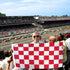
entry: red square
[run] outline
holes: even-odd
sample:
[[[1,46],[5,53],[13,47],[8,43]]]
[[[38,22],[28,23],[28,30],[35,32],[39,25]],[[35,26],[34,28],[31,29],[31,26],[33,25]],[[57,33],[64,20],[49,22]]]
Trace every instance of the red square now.
[[[39,56],[35,55],[37,56],[34,56],[34,60],[39,60]]]
[[[63,51],[59,51],[59,55],[63,55]]]
[[[18,44],[19,47],[23,47],[23,44]]]
[[[49,69],[49,65],[44,65],[44,69]]]
[[[49,60],[49,64],[54,64],[54,60]]]
[[[54,55],[54,51],[49,51],[49,55]]]
[[[48,56],[44,56],[44,60],[49,60],[49,54]]]
[[[28,51],[28,47],[24,47],[24,51]]]
[[[54,51],[55,51],[59,50],[59,46],[55,46],[57,47],[54,47]]]
[[[23,55],[23,51],[19,51],[19,55]]]
[[[34,47],[34,51],[39,51],[39,47]]]
[[[18,47],[14,47],[14,51],[18,51]]]
[[[34,47],[34,44],[29,44],[29,47]]]
[[[49,46],[54,46],[54,43],[49,43]]]
[[[24,64],[24,60],[19,60],[20,62],[20,64]]]
[[[39,64],[44,64],[44,60],[39,60]]]
[[[61,59],[60,58],[59,63],[63,63],[63,60]]]
[[[44,47],[44,51],[48,51],[49,49],[49,47]]]
[[[59,42],[59,46],[63,46],[63,42]]]
[[[29,64],[25,64],[25,68],[28,69],[29,69]]]
[[[28,59],[27,60],[29,59],[29,55],[24,55],[24,59]]]
[[[39,69],[39,65],[35,65],[35,67],[34,65],[35,69]]]
[[[29,51],[29,55],[34,55],[34,51]]]
[[[29,64],[34,64],[34,60],[29,60]]]
[[[19,59],[19,55],[14,55],[15,60],[16,59]]]
[[[19,66],[21,65],[16,63],[16,67],[21,67]]]
[[[39,46],[40,47],[44,47],[44,43],[40,43]]]
[[[54,60],[59,59],[59,55],[54,55]]]
[[[54,68],[58,68],[58,64],[54,64]]]
[[[39,51],[39,55],[44,55],[44,51]]]

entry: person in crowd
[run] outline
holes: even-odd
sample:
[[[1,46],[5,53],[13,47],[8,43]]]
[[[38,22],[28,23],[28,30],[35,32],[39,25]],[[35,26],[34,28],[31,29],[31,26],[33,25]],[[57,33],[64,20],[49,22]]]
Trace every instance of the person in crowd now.
[[[49,43],[53,43],[57,41],[55,36],[50,36],[49,39]],[[54,69],[48,69],[51,70],[63,70],[63,68],[56,68]],[[65,49],[64,45],[63,47],[62,47],[64,51]]]
[[[30,42],[35,44],[36,43],[43,43],[45,42],[41,41],[41,37],[39,33],[38,32],[34,32],[32,35],[33,42]]]
[[[12,70],[14,67],[13,56],[11,56],[7,61],[7,65],[6,70],[8,69]]]
[[[65,45],[65,50],[63,52],[63,63],[65,66],[65,68],[64,66],[65,70],[67,70],[66,66],[67,56],[67,48],[64,35],[62,34],[58,34],[57,37],[57,41],[59,41],[63,42],[64,47]]]
[[[5,52],[5,57],[6,57],[1,63],[1,65],[0,70],[6,70],[7,66],[10,66],[10,70],[14,67],[13,62],[12,56],[10,56],[8,52]]]
[[[41,41],[41,38],[40,33],[36,32],[35,31],[32,35],[32,38],[33,42],[30,42],[35,44],[39,43],[43,43],[45,42]],[[32,70],[31,68],[30,70]],[[35,70],[34,68],[33,70]],[[38,68],[37,70],[39,70]]]
[[[49,43],[53,43],[56,42],[56,37],[54,36],[50,36],[49,39]]]
[[[66,70],[68,70],[68,69],[70,65],[70,33],[67,33],[65,36],[66,40],[67,52],[67,60],[65,68],[66,66]]]
[[[49,39],[50,40],[47,42],[52,43],[56,42],[56,37],[54,36],[50,36]],[[48,69],[51,70],[59,70],[56,68],[54,69]]]
[[[23,68],[18,68],[14,65],[14,59],[13,59],[13,56],[11,56],[11,58],[7,59],[7,66],[6,66],[6,70],[28,70],[28,69],[26,69],[25,68],[23,69]],[[13,50],[12,49],[10,49],[11,55],[13,55]],[[10,69],[10,66],[14,66]],[[13,61],[13,62],[12,62]],[[11,63],[12,63],[12,64]]]
[[[28,70],[28,69],[19,68],[15,67],[14,62],[11,64],[12,60],[13,60],[12,57],[7,60],[7,65],[6,70]],[[12,65],[14,66],[10,69],[10,66]]]

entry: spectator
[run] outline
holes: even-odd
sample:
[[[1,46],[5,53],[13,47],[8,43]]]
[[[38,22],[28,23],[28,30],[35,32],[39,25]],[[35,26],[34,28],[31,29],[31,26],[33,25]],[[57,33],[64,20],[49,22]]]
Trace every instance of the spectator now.
[[[49,39],[49,43],[53,43],[56,42],[56,37],[54,36],[50,36]],[[56,68],[53,70],[63,70],[63,68]],[[62,49],[63,47],[63,51],[65,49],[63,45]],[[54,69],[49,69],[52,70]]]
[[[61,41],[64,40],[64,35],[62,34],[58,34],[57,37],[57,41]]]
[[[11,52],[6,51],[5,54],[5,58],[1,63],[1,65],[0,70],[6,70],[7,66],[10,65],[10,70],[14,67],[13,62],[13,60]]]
[[[41,41],[41,37],[39,33],[38,32],[34,32],[32,35],[33,42],[30,42],[35,44],[38,43],[43,43],[45,42]],[[35,70],[34,68],[33,70]],[[39,70],[39,69],[38,68],[38,70]]]
[[[66,54],[67,50],[66,43],[64,39],[64,35],[62,34],[58,34],[57,37],[57,41],[59,41],[63,42],[63,44],[65,47],[64,53],[63,56],[64,56],[63,60],[64,64],[67,60],[67,54],[66,56],[67,52]]]
[[[6,66],[6,70],[29,70],[24,68],[24,69],[15,67],[15,65],[14,65],[14,59],[11,57],[11,58],[7,59],[7,66]],[[13,50],[11,49],[10,52],[13,53]],[[10,66],[12,65],[13,67],[10,69]],[[13,61],[13,64],[12,61]],[[11,63],[12,63],[12,64]],[[11,65],[10,64],[11,64]]]
[[[49,43],[53,43],[56,42],[56,37],[54,36],[50,36],[49,39]]]
[[[1,70],[6,70],[7,66],[10,66],[10,70],[14,67],[12,57],[10,56],[11,57],[7,57],[2,61],[1,66]]]
[[[36,32],[32,34],[32,36],[33,42],[30,42],[35,44],[36,43],[43,43],[45,42],[41,41],[41,37],[39,33]]]
[[[64,47],[65,45],[65,50],[63,52],[63,63],[65,66],[65,70],[67,70],[66,62],[67,60],[67,48],[66,43],[64,39],[64,35],[62,34],[58,34],[57,37],[57,41],[59,41],[63,42]]]
[[[69,67],[67,66],[70,66],[70,34],[69,33],[64,36],[68,39],[66,40],[67,52],[67,61],[66,66],[66,70],[68,70]]]

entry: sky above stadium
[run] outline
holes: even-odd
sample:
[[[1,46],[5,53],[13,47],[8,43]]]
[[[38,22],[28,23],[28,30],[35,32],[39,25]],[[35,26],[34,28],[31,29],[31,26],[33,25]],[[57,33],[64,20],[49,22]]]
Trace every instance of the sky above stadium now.
[[[56,16],[69,15],[70,17],[70,0],[1,0],[0,3],[0,12],[6,14],[8,16],[27,16],[38,15],[45,16],[49,16],[56,15],[54,16],[58,15]]]

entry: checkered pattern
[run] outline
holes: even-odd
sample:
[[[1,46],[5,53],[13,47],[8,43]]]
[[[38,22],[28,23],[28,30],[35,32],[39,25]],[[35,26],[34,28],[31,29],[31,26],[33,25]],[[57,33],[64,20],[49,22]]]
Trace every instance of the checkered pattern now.
[[[48,69],[62,67],[63,63],[63,52],[62,47],[63,43],[61,42],[58,42],[54,43],[47,43],[33,44],[12,44],[13,54],[14,54],[13,57],[14,55],[14,60],[16,67],[23,68],[25,68],[30,69],[28,68],[35,69]]]

